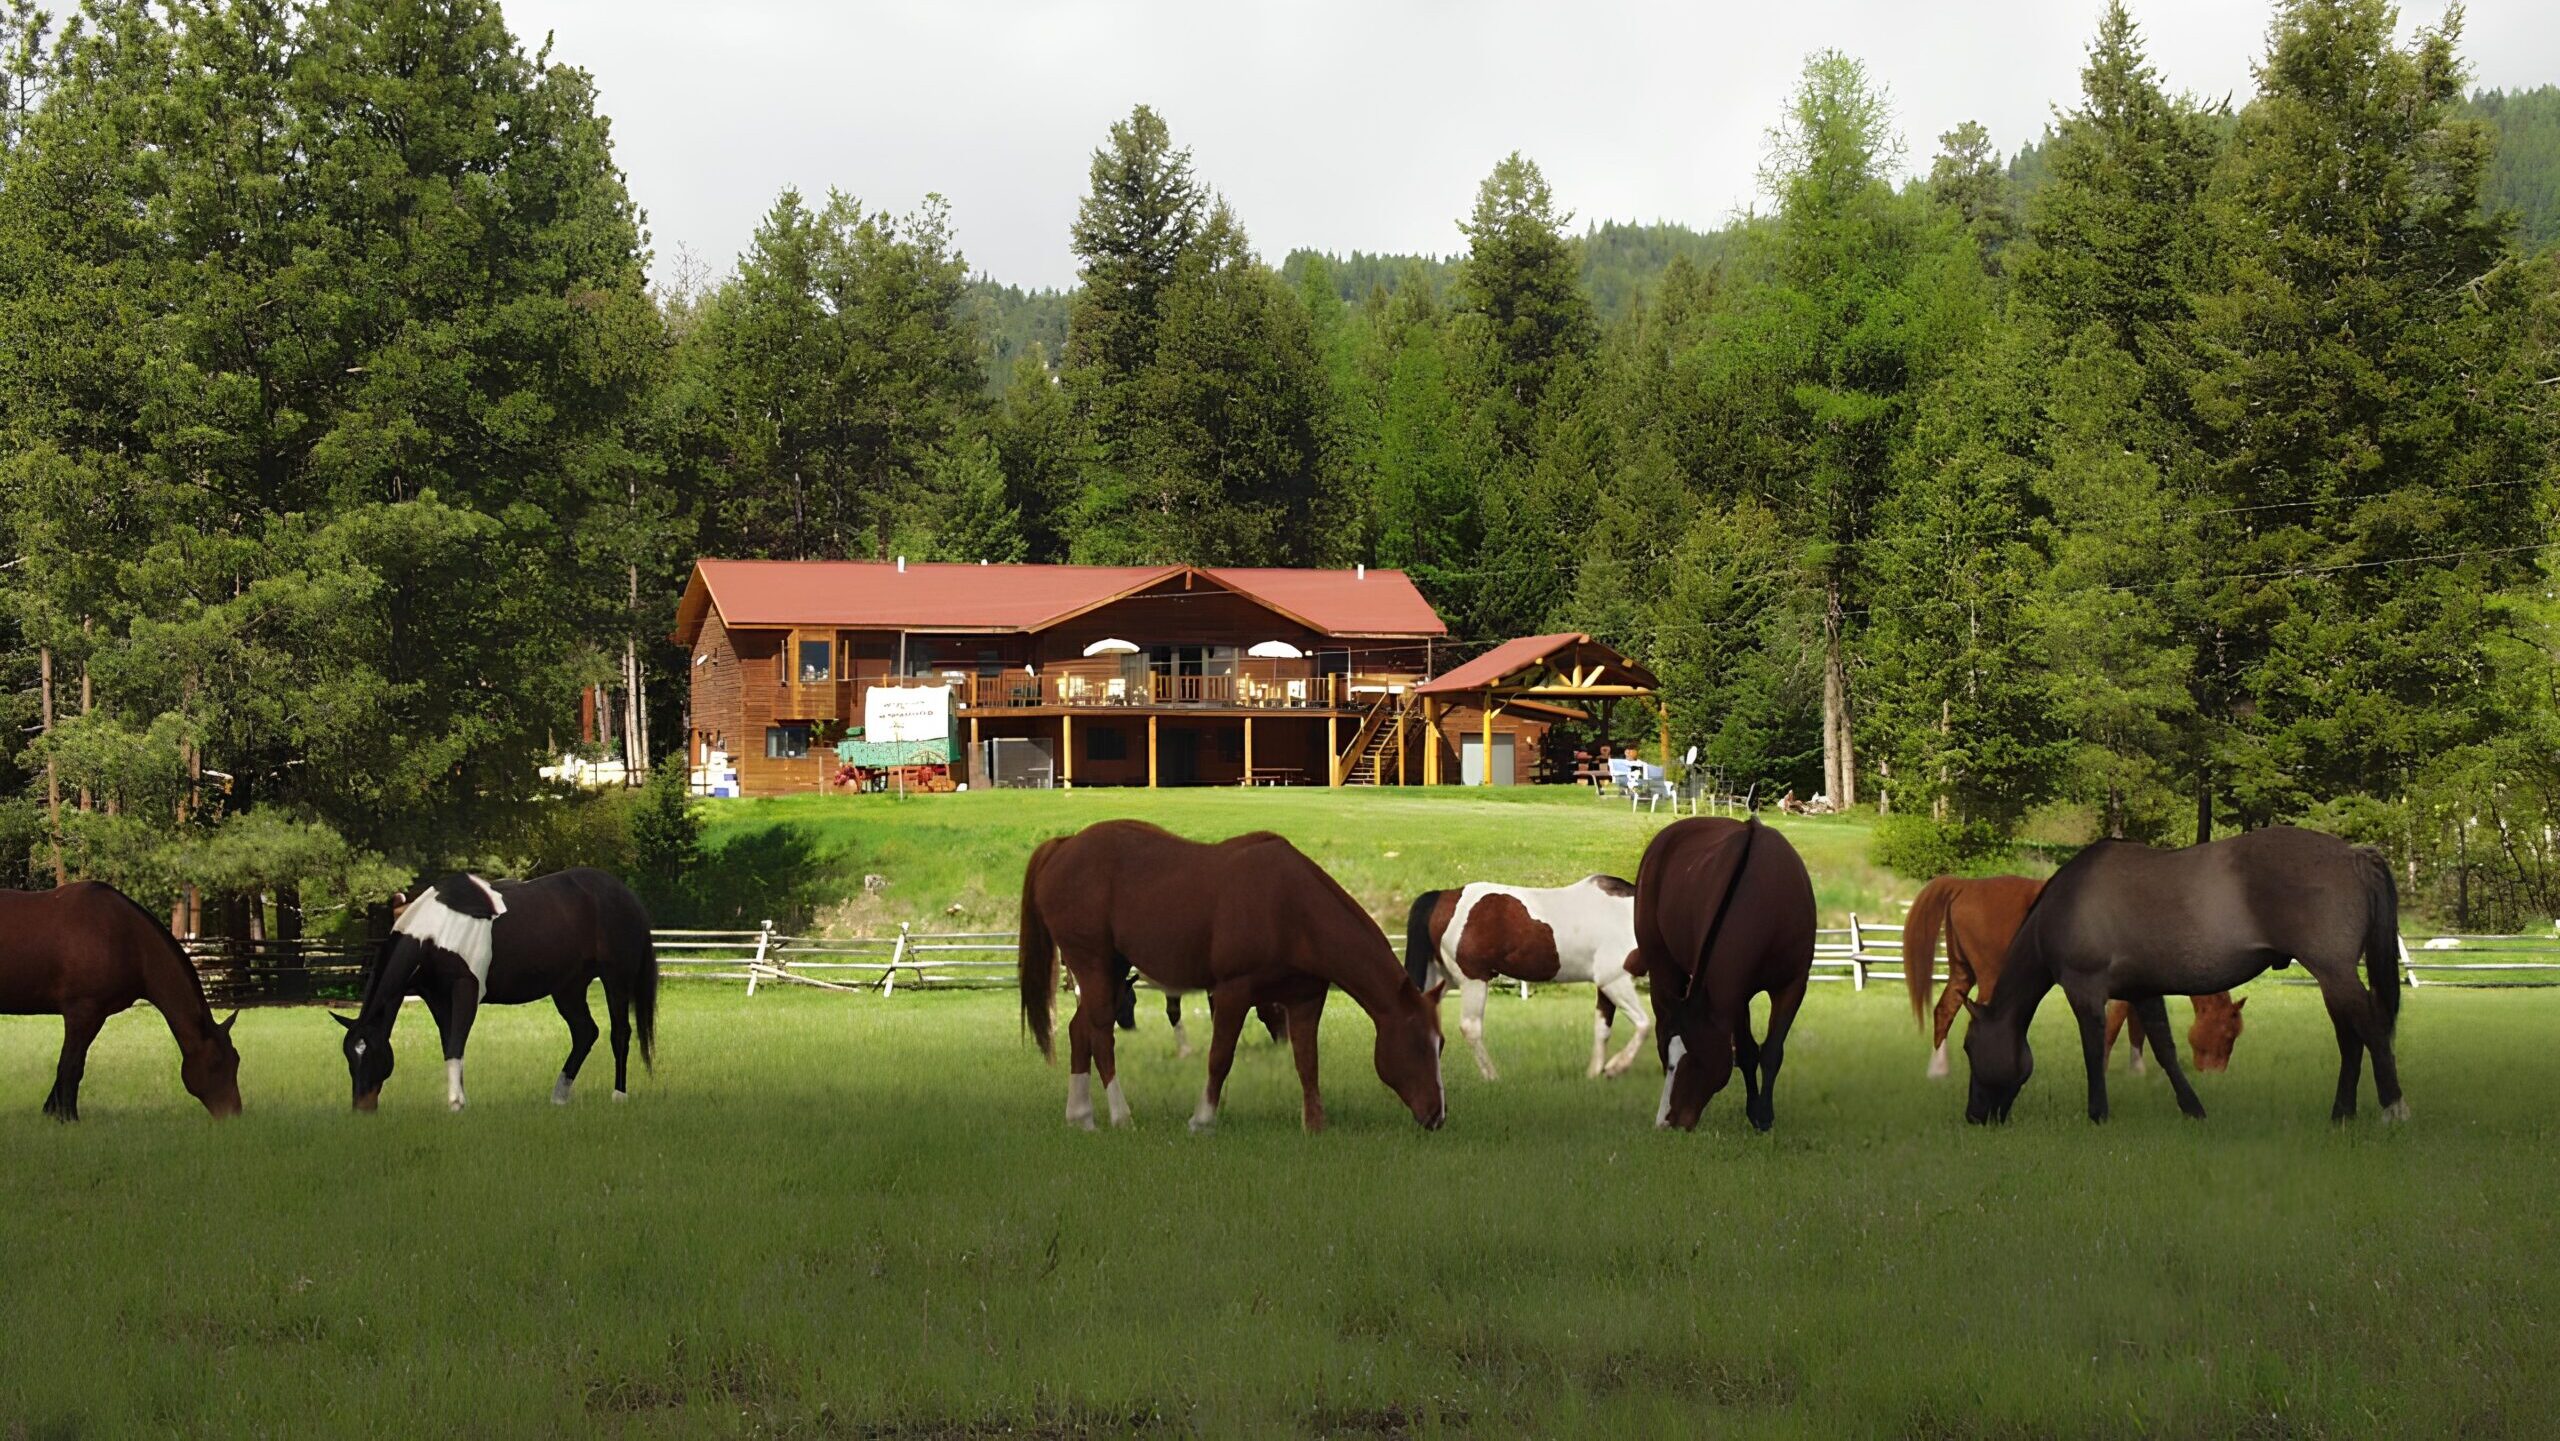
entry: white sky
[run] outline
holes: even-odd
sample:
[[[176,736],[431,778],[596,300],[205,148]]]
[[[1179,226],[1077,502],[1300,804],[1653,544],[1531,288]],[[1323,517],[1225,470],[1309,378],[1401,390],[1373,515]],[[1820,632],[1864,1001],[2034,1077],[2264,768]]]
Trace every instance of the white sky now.
[[[1274,263],[1292,247],[1448,254],[1479,179],[1515,147],[1537,161],[1577,222],[1615,218],[1713,226],[1752,201],[1762,139],[1809,51],[1831,45],[1862,59],[1892,94],[1911,163],[1924,171],[1939,133],[1968,118],[1984,121],[2005,154],[2040,131],[2056,102],[2068,102],[2102,0],[1796,0],[1756,4],[1391,3],[1080,0],[1051,4],[918,0],[902,5],[794,0],[504,0],[508,23],[531,49],[552,32],[556,58],[594,73],[633,194],[647,213],[661,279],[681,245],[724,274],[781,188],[842,189],[872,207],[905,212],[929,191],[945,195],[970,266],[1017,285],[1069,285],[1075,271],[1066,236],[1093,150],[1136,102],[1156,106],[1205,179],[1231,199],[1260,252]],[[2173,88],[2246,97],[2270,10],[2252,0],[2136,0],[2152,58]],[[2479,0],[2468,9],[2464,47],[2476,84],[2512,88],[2560,81],[2560,5],[2546,0]],[[2441,16],[2439,0],[2403,6],[2403,32]]]

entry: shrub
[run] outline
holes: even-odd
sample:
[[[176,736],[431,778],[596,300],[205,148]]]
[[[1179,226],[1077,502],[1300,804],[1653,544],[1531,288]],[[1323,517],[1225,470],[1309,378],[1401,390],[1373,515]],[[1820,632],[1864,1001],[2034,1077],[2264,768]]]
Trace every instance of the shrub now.
[[[1989,821],[1938,821],[1925,814],[1902,812],[1880,817],[1874,829],[1869,856],[1877,864],[1907,877],[1923,880],[1946,874],[1977,874],[1997,869],[2010,861],[2012,846],[2007,836]]]
[[[628,828],[634,887],[656,913],[678,913],[689,909],[691,883],[702,858],[701,825],[690,792],[690,766],[680,752],[663,758],[653,769],[630,814]]]

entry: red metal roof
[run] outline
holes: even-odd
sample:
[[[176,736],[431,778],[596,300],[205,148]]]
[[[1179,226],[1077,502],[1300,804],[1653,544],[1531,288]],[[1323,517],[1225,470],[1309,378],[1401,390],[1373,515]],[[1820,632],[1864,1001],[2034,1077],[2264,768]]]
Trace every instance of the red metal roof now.
[[[702,559],[697,562],[678,610],[674,639],[690,646],[712,606],[728,626],[1033,632],[1080,612],[1185,574],[1183,566],[1125,567],[911,563]],[[1447,633],[1443,623],[1402,571],[1203,569],[1197,573],[1333,636],[1435,636]]]
[[[1596,653],[1582,659],[1596,662],[1616,675],[1610,684],[1630,684],[1649,689],[1656,685],[1653,675],[1609,647],[1582,633],[1560,633],[1512,639],[1416,688],[1420,694],[1469,694],[1493,687],[1564,652],[1588,649]]]

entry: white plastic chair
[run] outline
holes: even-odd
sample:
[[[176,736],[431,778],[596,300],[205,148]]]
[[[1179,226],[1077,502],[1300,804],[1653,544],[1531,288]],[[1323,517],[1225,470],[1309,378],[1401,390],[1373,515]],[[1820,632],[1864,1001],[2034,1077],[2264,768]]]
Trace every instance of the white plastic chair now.
[[[1677,800],[1662,768],[1651,763],[1638,761],[1631,764],[1631,776],[1628,786],[1631,814],[1637,803],[1645,803],[1649,813],[1657,809],[1660,801],[1667,798],[1673,799],[1677,814]]]

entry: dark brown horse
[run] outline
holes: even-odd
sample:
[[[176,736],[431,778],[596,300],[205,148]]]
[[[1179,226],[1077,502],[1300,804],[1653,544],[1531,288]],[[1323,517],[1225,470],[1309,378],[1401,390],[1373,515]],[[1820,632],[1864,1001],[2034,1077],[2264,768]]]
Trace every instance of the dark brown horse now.
[[[2244,1028],[2242,1013],[2247,1000],[2234,1000],[2227,991],[2189,997],[2193,1016],[2187,1039],[2198,1072],[2226,1072],[2237,1039]],[[2130,1070],[2141,1075],[2147,1035],[2130,1002],[2118,1000],[2109,1003],[2105,1047],[2110,1060],[2119,1033],[2129,1026]]]
[[[1635,937],[1656,1010],[1657,1040],[1666,1074],[1656,1125],[1692,1129],[1739,1061],[1747,1087],[1746,1113],[1753,1125],[1766,1132],[1774,1122],[1774,1082],[1783,1059],[1784,1039],[1806,992],[1815,945],[1814,896],[1803,861],[1784,836],[1753,819],[1691,818],[1665,827],[1646,848],[1636,884]],[[1749,1000],[1764,991],[1772,998],[1766,1037],[1755,1041],[1750,1031]]]
[[[2034,1067],[2027,1028],[2046,993],[2061,986],[2080,1025],[2091,1120],[2106,1120],[2104,1014],[2110,999],[2130,1000],[2186,1115],[2201,1118],[2205,1111],[2179,1066],[2162,997],[2226,990],[2268,969],[2299,962],[2322,987],[2342,1056],[2333,1120],[2354,1116],[2364,1055],[2372,1053],[2376,1093],[2387,1120],[2407,1117],[2391,1044],[2400,990],[2396,886],[2381,854],[2321,833],[2279,826],[2172,852],[2114,840],[2089,846],[2050,879],[2005,957],[2003,983],[1988,1004],[1967,1002],[1974,1018],[1964,1041],[1972,1075],[1966,1115],[1971,1122],[2005,1119]],[[2355,974],[2361,952],[2367,981]]]
[[[0,1014],[60,1014],[64,1019],[64,1042],[44,1112],[66,1122],[76,1120],[78,1095],[88,1050],[106,1019],[145,999],[161,1012],[181,1052],[181,1082],[215,1117],[234,1115],[242,1108],[237,1082],[239,1056],[231,1041],[233,1018],[215,1023],[195,969],[166,927],[121,892],[101,882],[76,882],[48,892],[0,891]]]
[[[1302,1084],[1304,1125],[1312,1132],[1326,1123],[1317,1085],[1317,1032],[1328,991],[1337,985],[1368,1013],[1376,1027],[1375,1064],[1379,1075],[1428,1129],[1445,1120],[1436,1007],[1409,981],[1379,926],[1330,876],[1276,834],[1254,833],[1212,845],[1188,841],[1142,821],[1104,821],[1038,847],[1025,869],[1018,949],[1021,1013],[1045,1056],[1052,1056],[1051,1020],[1060,952],[1076,981],[1080,1000],[1069,1024],[1071,1067],[1067,1119],[1090,1130],[1094,1124],[1089,1069],[1098,1064],[1113,1125],[1129,1124],[1130,1112],[1116,1078],[1112,984],[1127,966],[1170,992],[1207,991],[1214,1025],[1206,1088],[1190,1124],[1196,1131],[1213,1126],[1242,1026],[1259,1003],[1280,1003]]]
[[[1977,878],[1940,876],[1927,883],[1911,904],[1902,933],[1903,974],[1915,1017],[1925,1019],[1941,933],[1946,938],[1949,976],[1935,1009],[1929,1077],[1948,1075],[1947,1041],[1952,1023],[1969,994],[1986,1002],[1994,994],[2006,950],[2044,882],[2014,875]]]

